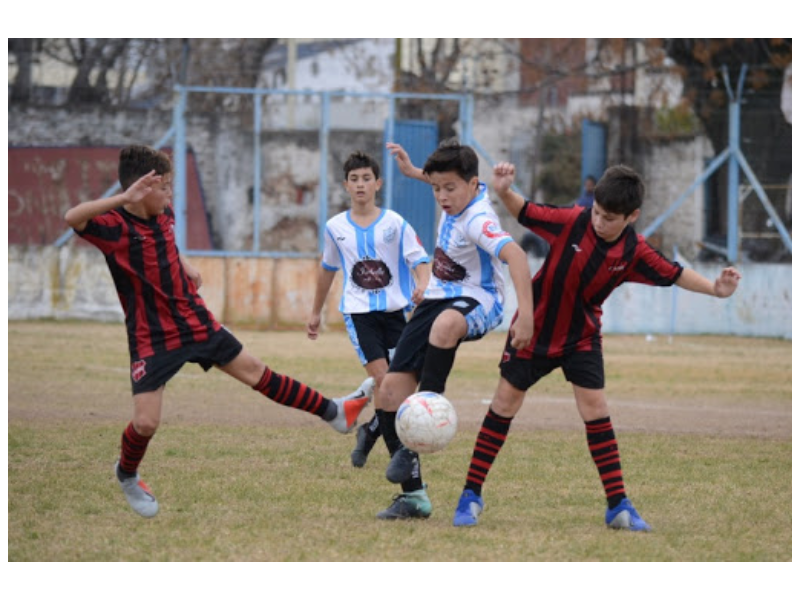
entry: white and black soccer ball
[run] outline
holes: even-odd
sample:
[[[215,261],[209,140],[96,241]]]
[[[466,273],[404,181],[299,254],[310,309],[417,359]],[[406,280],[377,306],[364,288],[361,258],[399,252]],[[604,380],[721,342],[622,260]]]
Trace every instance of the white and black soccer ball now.
[[[444,449],[454,437],[457,429],[457,416],[453,406],[443,395],[433,392],[425,391],[412,394],[398,408],[396,419],[396,430],[401,442],[408,448],[418,453],[433,453]]]

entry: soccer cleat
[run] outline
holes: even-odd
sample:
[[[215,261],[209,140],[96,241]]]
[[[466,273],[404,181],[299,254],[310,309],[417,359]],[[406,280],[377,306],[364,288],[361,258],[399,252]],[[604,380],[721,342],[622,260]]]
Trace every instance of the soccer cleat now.
[[[363,467],[366,464],[368,456],[376,441],[376,438],[371,437],[368,432],[369,423],[360,426],[357,431],[356,436],[356,445],[351,454],[351,461],[353,466],[359,468]]]
[[[116,462],[114,470],[115,476],[131,508],[142,517],[149,518],[153,517],[158,513],[159,507],[158,503],[149,487],[142,481],[137,473],[135,476],[121,479],[119,476],[119,462]]]
[[[470,489],[465,489],[460,498],[455,513],[453,521],[453,525],[457,527],[468,527],[477,525],[478,521],[478,516],[482,513],[484,506],[483,498]]]
[[[423,489],[412,492],[403,493],[395,496],[391,505],[385,510],[378,513],[377,518],[383,520],[427,519],[432,514],[432,506],[426,492],[426,485]]]
[[[392,456],[386,470],[386,477],[391,483],[400,484],[411,478],[419,465],[419,457],[417,453],[410,450],[402,445]]]
[[[642,519],[628,498],[624,498],[620,504],[613,509],[607,509],[605,519],[607,526],[613,529],[626,529],[632,531],[651,531],[650,525]]]
[[[371,376],[363,382],[355,392],[341,398],[336,398],[331,401],[337,406],[337,415],[329,424],[337,431],[344,434],[348,433],[354,428],[357,423],[357,419],[361,412],[371,402],[375,384],[374,380]]]

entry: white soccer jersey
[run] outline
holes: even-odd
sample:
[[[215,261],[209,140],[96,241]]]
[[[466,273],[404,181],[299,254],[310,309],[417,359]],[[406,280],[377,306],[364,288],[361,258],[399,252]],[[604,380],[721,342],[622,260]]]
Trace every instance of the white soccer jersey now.
[[[443,212],[439,223],[437,245],[434,252],[432,274],[429,284],[425,292],[425,299],[441,299],[465,296],[474,298],[480,302],[487,315],[502,318],[505,286],[500,251],[508,243],[513,241],[511,236],[501,228],[499,219],[490,202],[485,183],[480,183],[478,196],[459,214],[453,217]]]
[[[415,285],[412,270],[419,264],[430,260],[414,229],[402,216],[391,210],[383,209],[379,217],[368,228],[362,228],[353,221],[349,210],[341,213],[330,219],[326,225],[322,267],[331,271],[343,269],[343,291],[339,308],[343,314],[354,314],[378,311],[394,311],[408,308]]]

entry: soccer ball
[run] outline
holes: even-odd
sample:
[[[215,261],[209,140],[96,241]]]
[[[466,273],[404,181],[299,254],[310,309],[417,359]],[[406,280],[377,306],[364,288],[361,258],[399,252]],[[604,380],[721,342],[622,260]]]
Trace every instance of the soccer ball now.
[[[413,394],[404,400],[398,409],[396,417],[396,430],[401,442],[412,451],[419,453],[433,453],[441,450],[454,438],[457,428],[457,415],[451,403],[443,396],[437,393],[426,391]]]

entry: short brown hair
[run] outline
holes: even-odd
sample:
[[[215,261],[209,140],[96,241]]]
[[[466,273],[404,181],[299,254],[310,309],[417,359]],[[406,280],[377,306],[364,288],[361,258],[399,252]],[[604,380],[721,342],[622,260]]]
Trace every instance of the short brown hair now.
[[[594,193],[594,201],[600,205],[603,209],[611,213],[624,215],[626,217],[641,207],[645,192],[645,186],[639,174],[631,167],[624,165],[616,165],[607,169],[596,185]]]
[[[376,160],[366,153],[359,151],[354,151],[345,162],[343,167],[344,175],[344,179],[347,180],[351,171],[363,168],[370,168],[372,171],[376,179],[380,179],[380,166]]]
[[[422,171],[427,175],[434,173],[456,172],[464,181],[469,182],[473,177],[477,177],[479,172],[479,160],[477,154],[471,147],[460,144],[456,138],[450,138],[440,143],[438,147],[428,158]]]
[[[153,170],[160,175],[165,175],[172,172],[172,162],[167,154],[148,146],[140,145],[130,145],[123,148],[120,152],[118,170],[118,179],[124,191],[143,176]]]

